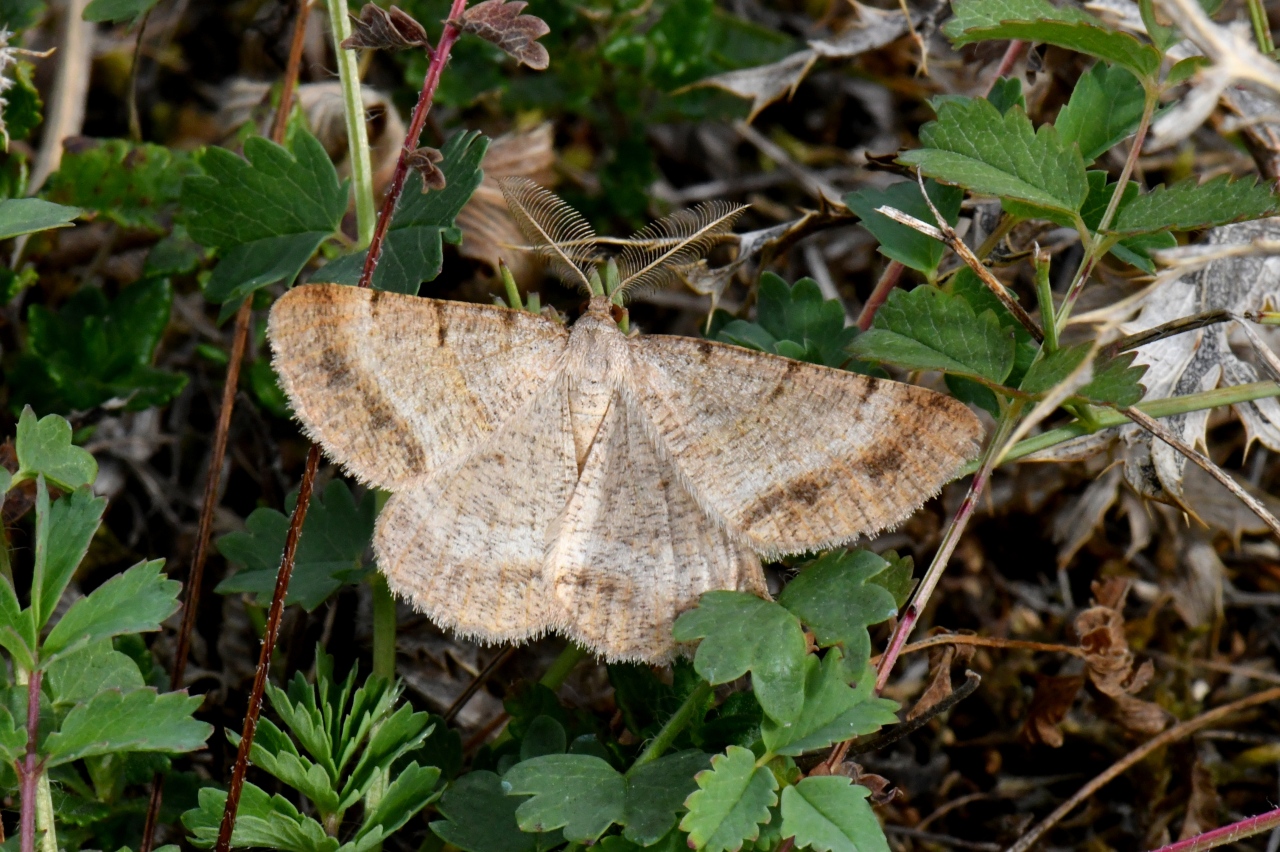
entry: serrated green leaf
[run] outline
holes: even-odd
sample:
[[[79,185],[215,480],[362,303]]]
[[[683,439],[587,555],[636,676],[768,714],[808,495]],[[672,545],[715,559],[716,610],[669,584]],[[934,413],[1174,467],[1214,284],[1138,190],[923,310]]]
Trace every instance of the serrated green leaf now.
[[[1013,107],[1018,106],[1025,112],[1027,107],[1026,102],[1022,89],[1022,81],[1017,77],[999,77],[992,85],[985,98],[1003,114]]]
[[[1177,244],[1176,238],[1166,230],[1154,233],[1133,235],[1124,239],[1112,246],[1109,254],[1147,272],[1154,273],[1155,265],[1150,253],[1154,250],[1171,247]],[[1081,212],[1081,218],[1089,232],[1096,232],[1118,184],[1109,181],[1109,175],[1103,170],[1090,170],[1087,175],[1089,186],[1089,193]],[[1126,186],[1117,209],[1122,209],[1140,195],[1137,182],[1130,181]]]
[[[805,640],[798,619],[776,603],[737,591],[710,591],[701,596],[697,607],[682,614],[675,622],[673,633],[677,641],[686,642],[701,639],[693,663],[698,674],[713,685],[728,682],[751,672],[754,692],[766,714],[780,721],[793,720],[801,709],[804,672]]]
[[[1110,28],[1099,19],[1074,7],[1055,6],[1046,0],[958,0],[953,6],[954,17],[943,26],[943,31],[957,47],[979,41],[995,39],[1018,39],[1052,44],[1094,56],[1124,66],[1140,77],[1153,78],[1158,73],[1161,61],[1160,52],[1129,34]]]
[[[42,628],[53,613],[76,569],[87,551],[91,540],[98,527],[107,502],[104,498],[95,498],[88,486],[82,486],[48,506],[43,482],[38,482],[36,550],[31,592],[32,609],[37,630]]]
[[[11,485],[42,474],[49,482],[69,490],[92,483],[97,474],[97,463],[89,452],[72,444],[72,431],[70,425],[64,418],[51,414],[38,419],[30,406],[24,406],[20,415],[16,436],[16,450],[18,469]]]
[[[347,190],[321,144],[306,130],[296,132],[292,152],[263,138],[251,137],[244,144],[245,159],[220,148],[206,148],[197,160],[204,174],[188,177],[183,183],[181,197],[185,224],[192,238],[206,247],[218,249],[222,257],[205,287],[206,297],[221,304],[243,298],[258,288],[280,281],[291,283],[320,244],[337,230],[347,206]]]
[[[444,190],[422,193],[421,177],[415,172],[411,174],[391,222],[373,279],[373,286],[377,289],[416,295],[422,282],[432,280],[439,274],[443,261],[442,239],[458,244],[462,237],[455,224],[456,217],[483,179],[481,164],[490,140],[477,132],[456,132],[440,150],[443,158],[439,165],[447,180]],[[313,280],[351,284],[358,282],[367,252],[362,252],[335,260],[323,268]]]
[[[821,661],[811,654],[806,660],[806,680],[804,690],[804,706],[797,720],[785,726],[767,718],[762,724],[761,731],[765,747],[772,753],[795,756],[877,730],[884,725],[896,723],[897,702],[873,696],[874,671],[864,659],[856,688],[848,685],[845,664],[839,648],[832,648]]]
[[[290,852],[336,852],[340,841],[327,835],[319,822],[303,815],[289,802],[280,795],[271,796],[254,784],[246,782],[243,787],[231,843],[236,848],[257,847]],[[212,847],[216,841],[227,799],[227,792],[206,786],[199,791],[199,806],[183,814],[182,822],[193,835],[191,843],[200,848]]]
[[[181,584],[164,576],[161,570],[164,559],[140,563],[104,583],[87,596],[76,601],[49,633],[42,650],[43,663],[48,664],[62,654],[99,640],[117,635],[158,630],[162,621],[177,610]]]
[[[43,121],[43,101],[34,80],[34,65],[30,62],[19,60],[10,65],[10,86],[5,94],[5,103],[0,114],[8,141],[27,139],[30,135]],[[4,11],[0,9],[0,25],[5,25]],[[11,33],[21,29],[10,24],[6,26]],[[14,170],[25,170],[25,165]],[[21,180],[25,182],[25,175]]]
[[[92,22],[112,22],[135,21],[157,4],[158,0],[92,0],[84,10],[83,15],[84,20]]]
[[[356,839],[366,836],[376,827],[381,829],[381,835],[386,836],[400,829],[439,794],[434,791],[441,773],[438,767],[420,767],[416,761],[407,765],[387,787],[373,812],[367,815]]]
[[[339,811],[340,797],[329,774],[324,767],[301,755],[286,735],[268,719],[263,719],[252,745],[250,756],[253,764],[301,793],[324,815]],[[239,737],[229,737],[235,746],[239,746]]]
[[[651,846],[670,833],[675,826],[679,812],[683,810],[685,800],[698,788],[694,776],[710,767],[711,756],[697,750],[688,750],[669,755],[631,769],[626,776],[627,786],[626,806],[622,821],[626,838],[642,846]]]
[[[127,692],[141,688],[146,684],[137,665],[129,656],[114,649],[109,640],[102,640],[66,656],[49,667],[45,680],[56,709],[62,711],[71,706],[88,700],[103,690],[112,689]]]
[[[1131,72],[1120,66],[1110,66],[1104,62],[1098,62],[1079,79],[1068,102],[1060,111],[1054,124],[1065,144],[1078,144],[1085,164],[1090,164],[1105,152],[1136,131],[1143,112],[1145,94],[1142,85]]]
[[[722,751],[730,745],[749,747],[759,740],[759,731],[763,716],[763,711],[753,693],[749,691],[734,692],[723,700],[692,733],[692,742],[705,751],[714,752]]]
[[[300,605],[307,611],[313,611],[341,587],[358,583],[369,571],[363,560],[371,540],[377,513],[375,493],[367,491],[358,504],[345,482],[335,479],[311,503],[300,538],[286,603]],[[264,606],[268,604],[274,590],[275,578],[283,553],[289,522],[289,516],[273,509],[255,509],[246,520],[246,531],[229,533],[217,538],[217,550],[230,561],[244,567],[215,587],[221,594],[250,593]],[[296,500],[296,493],[286,502],[289,509]]]
[[[573,842],[593,843],[610,825],[624,818],[627,791],[625,778],[602,759],[585,755],[550,754],[517,763],[503,778],[502,783],[510,795],[530,795],[514,813],[522,831],[539,833],[563,829],[565,838]]]
[[[437,807],[444,819],[431,822],[430,827],[439,838],[467,852],[535,852],[537,845],[535,836],[522,832],[516,821],[516,811],[520,804],[518,799],[507,795],[499,776],[489,771],[475,771],[462,776],[442,795]]]
[[[52,767],[89,756],[121,751],[183,753],[202,748],[213,730],[211,725],[195,720],[192,715],[202,703],[202,697],[177,692],[160,694],[149,687],[124,693],[114,690],[102,691],[86,703],[79,704],[68,713],[58,731],[48,736],[43,746],[48,766]]]
[[[757,322],[735,320],[724,325],[715,335],[716,340],[808,362],[838,368],[853,369],[846,347],[857,331],[846,327],[844,309],[837,299],[824,299],[820,287],[811,279],[804,277],[791,286],[774,273],[766,272],[761,275],[758,289]]]
[[[0,761],[11,766],[26,750],[27,736],[25,728],[17,723],[7,708],[0,707]]]
[[[1171,230],[1188,230],[1212,227],[1268,216],[1276,212],[1278,200],[1269,185],[1257,183],[1255,178],[1232,180],[1229,175],[1223,175],[1199,185],[1194,177],[1170,186],[1159,185],[1149,193],[1141,194],[1121,206],[1108,233],[1117,234],[1135,234]]]
[[[1063,142],[1055,128],[1046,124],[1036,131],[1023,110],[1015,106],[1002,115],[996,107],[984,98],[941,96],[932,101],[939,118],[920,128],[921,149],[904,152],[897,162],[917,168],[924,175],[945,183],[962,186],[982,194],[1020,201],[1069,216],[1077,213],[1087,194],[1083,162],[1077,149]]]
[[[735,852],[747,841],[755,840],[759,835],[759,826],[770,819],[770,807],[777,803],[778,782],[767,767],[755,767],[755,755],[746,748],[730,746],[726,753],[712,758],[712,769],[697,774],[696,779],[699,789],[686,800],[688,811],[680,823],[680,829],[689,834],[689,846],[703,852]]]
[[[820,647],[843,646],[845,658],[861,672],[871,650],[868,627],[886,620],[898,612],[893,597],[885,588],[867,582],[890,567],[888,562],[877,555],[864,550],[850,552],[839,550],[829,552],[802,569],[787,585],[778,597],[778,603],[791,611],[813,632]]]
[[[9,651],[16,664],[27,670],[32,670],[36,666],[37,633],[31,611],[22,609],[11,579],[0,576],[0,646]]]
[[[1012,329],[1003,328],[993,311],[976,314],[964,299],[930,286],[920,286],[911,291],[894,290],[876,315],[873,328],[857,337],[849,348],[859,358],[896,364],[914,369],[936,370],[997,383],[1003,382],[1014,366],[1016,335]]]
[[[1132,366],[1137,353],[1129,352],[1101,362],[1095,361],[1093,379],[1077,391],[1077,395],[1091,401],[1122,408],[1137,404],[1145,394],[1146,390],[1140,381],[1147,369],[1146,365]]]
[[[28,312],[28,335],[25,349],[15,365],[11,378],[13,403],[29,403],[43,409],[61,411],[84,410],[107,404],[133,411],[165,404],[186,386],[187,376],[151,367],[154,353],[169,322],[173,291],[167,279],[149,279],[124,287],[114,300],[108,300],[100,288],[83,287],[55,311],[33,304]]]
[[[121,139],[104,139],[77,146],[65,153],[58,170],[50,176],[44,195],[51,201],[93,211],[99,216],[126,228],[147,230],[157,234],[167,230],[167,219],[176,206],[184,176],[192,170],[188,156],[159,145],[134,143]]]
[[[82,212],[79,208],[58,204],[38,198],[11,198],[0,201],[0,240],[54,228],[68,227]]]
[[[882,552],[881,557],[890,563],[890,568],[870,578],[868,582],[880,586],[888,591],[894,599],[898,609],[906,604],[916,584],[913,575],[914,561],[911,555],[900,557],[894,549]]]
[[[1020,385],[1020,389],[1028,393],[1037,395],[1047,393],[1066,379],[1088,356],[1091,346],[1086,342],[1048,353],[1029,370]]]
[[[816,852],[889,852],[889,847],[883,831],[867,800],[870,791],[853,783],[848,777],[836,775],[805,778],[794,786],[784,789],[781,797],[782,833],[795,838],[796,849],[808,848]]]
[[[345,809],[362,799],[378,776],[389,769],[393,763],[412,750],[419,746],[429,733],[429,715],[424,712],[415,712],[411,704],[405,703],[398,706],[390,715],[370,714],[370,719],[374,724],[368,742],[352,769],[341,791],[342,798],[339,807]],[[392,698],[398,697],[398,691],[392,690],[387,695]]]
[[[916,182],[908,180],[893,184],[883,189],[866,188],[845,196],[845,203],[860,217],[862,225],[872,232],[880,244],[879,251],[887,257],[931,277],[935,275],[946,250],[944,243],[876,212],[879,207],[888,206],[896,208],[930,224],[934,224],[934,218]],[[952,225],[956,224],[964,191],[929,180],[925,183],[929,197],[947,222]]]

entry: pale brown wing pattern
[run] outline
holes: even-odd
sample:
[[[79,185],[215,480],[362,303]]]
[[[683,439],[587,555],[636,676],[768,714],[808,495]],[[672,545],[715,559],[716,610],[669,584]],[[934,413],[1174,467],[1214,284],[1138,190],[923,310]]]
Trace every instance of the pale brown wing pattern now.
[[[399,490],[405,482],[421,479],[471,451],[526,402],[553,370],[569,335],[560,325],[537,315],[491,306],[441,301],[340,285],[319,284],[295,288],[279,300],[271,311],[269,328],[276,372],[308,435],[325,446],[327,453],[362,480],[389,490]]]
[[[621,391],[614,397],[556,533],[547,564],[554,592],[568,616],[562,631],[613,660],[664,661],[674,652],[670,626],[677,615],[695,604],[700,593],[715,589],[735,589],[767,595],[759,559],[746,543],[706,516],[686,489],[672,463],[657,450],[645,414]]]
[[[537,395],[511,417],[468,457],[444,468],[425,481],[407,485],[389,501],[379,518],[374,542],[379,568],[386,574],[390,587],[442,625],[487,642],[517,641],[563,625],[564,615],[543,572],[549,532],[571,495],[577,476],[567,397],[567,383],[561,378],[544,381]]]
[[[667,336],[648,336],[631,340],[636,369],[632,383],[636,396],[701,503],[767,556],[828,548],[901,522],[977,454],[982,431],[979,420],[958,400],[923,389],[707,341]]]

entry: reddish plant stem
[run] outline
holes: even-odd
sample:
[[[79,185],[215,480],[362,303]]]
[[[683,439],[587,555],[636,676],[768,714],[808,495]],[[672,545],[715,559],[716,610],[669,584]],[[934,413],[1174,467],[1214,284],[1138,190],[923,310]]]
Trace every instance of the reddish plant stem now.
[[[1026,48],[1027,42],[1015,39],[1010,41],[993,78],[992,82],[988,88],[988,95],[996,82],[1010,73]]]
[[[312,444],[309,450],[295,508],[292,514],[265,628],[252,690],[250,697],[216,846],[217,852],[228,852],[235,823],[250,752],[256,731],[272,656],[274,652],[284,608],[284,602],[295,560],[298,542],[309,504],[320,457],[319,445]]]
[[[21,804],[19,830],[21,852],[35,852],[35,826],[37,786],[41,768],[37,759],[37,744],[39,717],[39,699],[43,674],[40,669],[30,672],[28,681],[27,734],[26,752],[23,763],[17,766],[21,784]]]
[[[307,25],[314,0],[299,0],[297,15],[280,96],[279,106],[275,115],[270,135],[271,140],[277,144],[283,144],[292,107],[295,92],[300,74]]]
[[[1241,840],[1275,828],[1280,828],[1280,809],[1276,809],[1161,847],[1154,852],[1201,852]]]
[[[857,319],[857,326],[861,332],[871,329],[875,314],[887,299],[889,294],[898,284],[904,270],[904,265],[897,261],[891,261],[885,269],[863,307]]]
[[[360,287],[371,287],[384,242],[407,177],[409,157],[416,149],[437,89],[443,68],[447,62],[453,45],[460,35],[460,30],[448,21],[458,19],[466,8],[467,0],[453,0],[441,37],[430,59],[424,81],[389,188],[380,211],[359,282]]]

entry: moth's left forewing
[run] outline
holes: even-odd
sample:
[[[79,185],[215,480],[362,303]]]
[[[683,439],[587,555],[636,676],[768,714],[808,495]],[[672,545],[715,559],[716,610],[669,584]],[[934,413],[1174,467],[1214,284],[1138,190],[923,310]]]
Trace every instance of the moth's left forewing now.
[[[979,452],[981,423],[963,404],[947,396],[910,385],[869,377],[704,340],[656,335],[632,338],[635,393],[669,453],[701,503],[761,552],[770,555],[805,552],[838,545],[899,523],[934,494]]]

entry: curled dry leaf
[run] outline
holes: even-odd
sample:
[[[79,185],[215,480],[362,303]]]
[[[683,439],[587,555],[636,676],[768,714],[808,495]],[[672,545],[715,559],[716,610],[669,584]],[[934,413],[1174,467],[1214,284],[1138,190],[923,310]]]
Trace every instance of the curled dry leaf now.
[[[1083,675],[1063,676],[1049,676],[1036,673],[1035,691],[1020,736],[1026,742],[1033,744],[1044,744],[1056,749],[1063,745],[1064,738],[1059,726],[1065,718],[1085,680]]]
[[[520,14],[528,4],[522,0],[483,0],[469,8],[458,19],[451,19],[450,23],[465,32],[476,35],[495,45],[519,62],[535,70],[545,70],[549,64],[549,55],[545,47],[537,43],[537,39],[550,32],[549,26],[537,16]]]
[[[443,154],[437,149],[424,146],[417,149],[408,156],[406,161],[408,166],[420,175],[423,183],[422,192],[443,190],[447,185],[445,175],[437,165],[443,160]]]
[[[372,49],[396,51],[418,48],[430,49],[428,37],[424,27],[411,16],[394,5],[385,10],[373,3],[366,3],[361,10],[359,18],[352,16],[352,35],[343,41],[341,45],[344,49]]]
[[[972,658],[976,646],[947,644],[933,647],[929,651],[930,671],[931,681],[920,698],[907,714],[906,721],[911,721],[928,713],[932,708],[952,694],[951,669],[953,664],[966,665]],[[946,630],[931,631],[931,635],[936,635]]]
[[[1178,840],[1186,840],[1211,830],[1219,826],[1220,799],[1212,771],[1198,758],[1190,773],[1191,789],[1187,804],[1187,812],[1179,832]]]
[[[1113,579],[1094,586],[1096,605],[1077,615],[1075,625],[1080,647],[1085,653],[1086,673],[1090,682],[1104,699],[1103,704],[1109,716],[1130,732],[1153,735],[1163,729],[1167,722],[1166,714],[1158,705],[1136,698],[1135,694],[1147,686],[1155,674],[1153,664],[1149,660],[1135,668],[1135,659],[1124,632],[1124,619],[1120,611],[1128,588],[1127,581]]]

